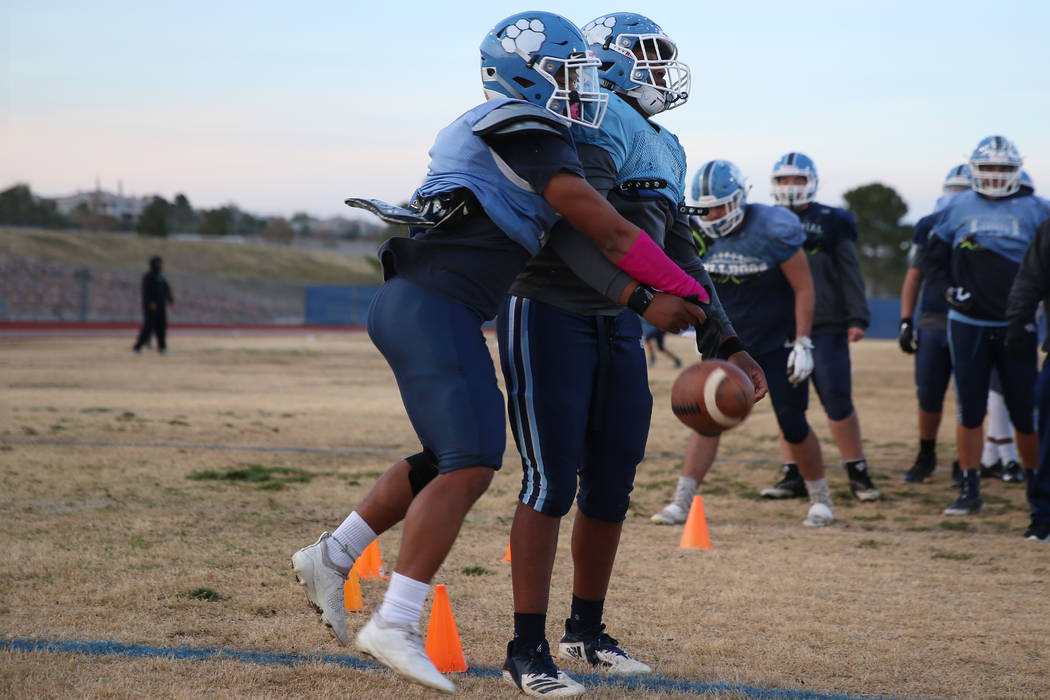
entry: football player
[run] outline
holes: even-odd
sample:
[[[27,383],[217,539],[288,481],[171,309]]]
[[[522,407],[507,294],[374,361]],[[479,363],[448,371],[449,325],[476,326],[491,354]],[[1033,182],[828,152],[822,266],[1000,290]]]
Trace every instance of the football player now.
[[[597,253],[594,246],[564,225],[553,230],[550,245],[531,260],[512,286],[501,311],[498,332],[510,420],[524,471],[511,536],[515,637],[508,645],[504,672],[526,695],[569,696],[584,690],[569,675],[539,663],[548,644],[545,636],[550,584],[561,518],[577,503],[572,537],[573,585],[570,611],[557,655],[586,667],[618,673],[648,672],[651,668],[624,651],[603,625],[604,604],[637,466],[644,456],[652,405],[638,314],[648,319],[654,289],[637,286],[603,258],[607,274],[596,278],[576,265],[581,256],[566,256],[563,246],[575,241]],[[687,217],[679,208],[684,199],[686,155],[675,136],[648,118],[686,103],[689,87],[688,68],[677,60],[677,46],[652,20],[632,12],[602,16],[584,26],[583,33],[602,66],[598,74],[609,103],[600,129],[572,128],[588,181],[612,203],[620,214],[645,229],[692,278],[711,288],[710,280],[696,254]],[[748,371],[763,392],[761,372],[736,338],[716,299],[712,303],[698,341],[708,355],[726,358]],[[616,301],[629,292],[629,311]]]
[[[831,434],[841,454],[853,496],[863,501],[879,500],[880,492],[872,483],[863,453],[859,420],[851,398],[851,369],[849,344],[864,338],[870,319],[856,248],[857,231],[854,217],[848,211],[815,202],[819,181],[813,160],[801,153],[792,152],[781,157],[773,167],[772,190],[776,204],[789,209],[799,217],[806,239],[804,248],[813,278],[816,298],[812,334],[814,361],[813,383],[827,416]],[[803,497],[806,492],[798,467],[790,460],[790,450],[781,442],[785,459],[780,482],[762,491],[763,496],[773,498]]]
[[[1038,441],[1033,420],[1037,349],[1034,332],[1027,343],[1016,343],[1014,358],[1008,358],[1004,346],[1007,296],[1023,256],[1039,224],[1050,215],[1050,203],[1020,188],[1022,159],[1014,143],[1001,136],[990,136],[980,142],[970,158],[972,189],[955,196],[937,216],[925,259],[924,273],[934,287],[941,291],[948,304],[948,333],[959,411],[957,446],[962,473],[960,497],[943,512],[947,515],[966,515],[983,510],[979,471],[983,426],[992,367],[998,371],[1004,399],[1015,430],[1015,441],[1025,468],[1033,469],[1038,457]]]
[[[357,648],[411,680],[448,693],[455,688],[428,659],[418,625],[431,580],[449,551],[472,504],[484,492],[501,463],[505,442],[503,400],[481,326],[495,315],[510,283],[544,241],[559,214],[596,242],[605,255],[638,280],[675,295],[661,301],[675,305],[673,325],[680,328],[705,320],[701,308],[676,297],[708,298],[706,290],[674,264],[645,233],[624,219],[586,182],[568,125],[594,127],[601,122],[607,98],[597,87],[597,65],[578,28],[563,17],[542,11],[515,14],[493,27],[481,44],[481,74],[488,101],[467,111],[440,132],[430,152],[430,166],[411,212],[372,202],[373,210],[418,222],[410,237],[389,240],[379,251],[386,281],[373,300],[368,319],[369,335],[393,370],[406,411],[425,451],[393,466],[335,532],[296,552],[291,562],[309,597],[340,642],[347,643],[342,587],[356,558],[376,536],[404,518],[400,554],[382,605],[357,635]]]
[[[814,368],[813,347],[810,337],[814,311],[814,285],[803,247],[805,236],[798,217],[787,208],[747,203],[748,186],[736,165],[724,160],[712,160],[702,166],[692,181],[692,199],[709,211],[696,220],[701,233],[709,239],[704,263],[715,283],[716,291],[739,335],[765,373],[776,418],[793,463],[797,465],[811,504],[804,525],[818,527],[833,523],[832,505],[818,439],[808,424],[805,413],[808,405],[808,379]],[[686,457],[672,503],[651,518],[655,523],[675,523],[684,521],[697,486],[715,458],[719,438],[692,434]]]
[[[1025,253],[1010,292],[1006,312],[1007,327],[1006,346],[1010,355],[1024,362],[1036,331],[1034,317],[1041,299],[1045,309],[1050,309],[1050,218],[1040,224],[1031,244]],[[1030,526],[1024,534],[1026,539],[1050,543],[1050,356],[1048,356],[1037,379],[1035,393],[1038,412],[1038,427],[1039,443],[1038,466],[1034,471],[1026,470],[1029,503],[1032,509]],[[1050,353],[1050,337],[1043,343],[1043,350]]]
[[[947,338],[947,314],[949,307],[937,289],[925,282],[922,271],[922,262],[929,236],[938,212],[945,206],[952,196],[971,189],[970,168],[968,164],[960,164],[951,169],[944,180],[942,195],[937,202],[934,213],[921,218],[914,227],[913,238],[908,258],[908,266],[901,292],[901,312],[898,341],[903,352],[915,355],[914,376],[917,389],[918,407],[919,452],[913,464],[903,476],[905,482],[922,483],[933,473],[936,467],[936,440],[942,416],[943,400],[951,378],[951,360]],[[953,478],[958,478],[959,467],[957,460],[953,465]],[[914,320],[918,307],[918,323]]]

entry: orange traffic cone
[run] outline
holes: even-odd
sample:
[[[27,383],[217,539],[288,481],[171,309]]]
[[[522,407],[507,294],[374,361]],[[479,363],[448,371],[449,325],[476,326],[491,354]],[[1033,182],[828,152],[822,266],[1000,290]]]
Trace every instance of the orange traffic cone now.
[[[679,548],[688,549],[696,548],[707,551],[711,551],[711,547],[701,495],[695,494],[685,525]]]
[[[355,566],[361,579],[386,579],[383,569],[378,540],[373,540],[363,552],[356,562]]]
[[[508,541],[508,546],[504,555],[500,562],[512,562],[511,555],[511,547]]]
[[[358,577],[355,566],[351,568],[350,572],[344,586],[344,609],[348,611],[359,611],[363,610],[363,600]]]
[[[431,661],[440,672],[465,672],[468,668],[464,656],[460,640],[445,585],[440,584],[435,586],[434,597],[427,633],[426,652]]]

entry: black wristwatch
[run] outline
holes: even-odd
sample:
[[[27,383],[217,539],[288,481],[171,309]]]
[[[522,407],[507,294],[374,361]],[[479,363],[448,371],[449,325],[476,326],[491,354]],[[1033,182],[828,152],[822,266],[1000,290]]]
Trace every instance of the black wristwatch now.
[[[640,283],[631,294],[627,301],[627,307],[638,314],[643,316],[655,297],[656,291],[652,288]]]

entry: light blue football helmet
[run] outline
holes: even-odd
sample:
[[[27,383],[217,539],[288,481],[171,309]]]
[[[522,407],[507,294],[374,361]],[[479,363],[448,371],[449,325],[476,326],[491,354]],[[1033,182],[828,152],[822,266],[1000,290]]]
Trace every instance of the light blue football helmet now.
[[[1019,189],[1024,190],[1029,194],[1034,194],[1035,190],[1034,183],[1031,177],[1026,171],[1022,170],[1021,173],[1019,183]]]
[[[777,205],[788,207],[797,207],[809,204],[814,201],[819,182],[817,171],[814,162],[806,155],[796,152],[790,152],[781,157],[774,165],[771,180],[771,189],[774,200]],[[780,183],[779,178],[787,176],[803,176],[807,178],[806,184],[790,184]]]
[[[953,194],[971,189],[972,183],[971,169],[968,163],[963,163],[952,168],[948,173],[943,184],[943,194]]]
[[[649,116],[680,106],[687,101],[691,82],[689,67],[677,60],[677,46],[656,23],[644,16],[633,13],[622,12],[601,16],[586,24],[582,30],[589,47],[602,63],[599,73],[602,86],[618,94],[634,98],[641,109]]]
[[[546,109],[567,122],[596,128],[603,119],[609,96],[600,90],[598,75],[599,61],[589,50],[581,32],[573,23],[557,14],[539,11],[517,13],[496,24],[485,37],[480,46],[482,83],[488,98],[509,97],[530,102]]]
[[[1019,189],[1023,160],[1014,144],[1008,139],[1002,136],[990,136],[983,139],[974,150],[969,161],[972,178],[972,188],[979,193],[994,198],[1006,197],[1014,193]]]
[[[725,160],[712,160],[702,165],[693,178],[691,192],[693,203],[697,206],[711,209],[726,204],[725,212],[716,219],[708,220],[704,217],[697,217],[702,233],[713,238],[719,238],[731,234],[743,220],[750,186],[737,165]]]

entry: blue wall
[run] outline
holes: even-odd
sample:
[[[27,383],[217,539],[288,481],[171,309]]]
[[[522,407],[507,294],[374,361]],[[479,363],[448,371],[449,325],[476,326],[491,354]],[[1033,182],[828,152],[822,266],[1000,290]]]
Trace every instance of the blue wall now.
[[[305,290],[305,299],[304,322],[309,325],[328,325],[341,326],[366,324],[368,308],[379,286],[369,286],[309,285]],[[900,304],[897,298],[869,298],[868,302],[872,318],[868,333],[868,337],[890,339],[897,338]]]
[[[304,309],[304,322],[308,325],[366,325],[368,308],[379,286],[354,286],[310,285],[305,288]]]
[[[900,314],[900,301],[896,298],[869,298],[868,303],[871,314],[871,323],[867,335],[872,338],[897,339]]]

